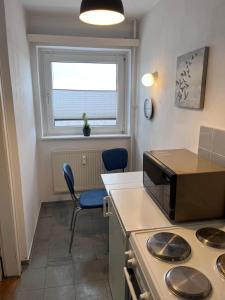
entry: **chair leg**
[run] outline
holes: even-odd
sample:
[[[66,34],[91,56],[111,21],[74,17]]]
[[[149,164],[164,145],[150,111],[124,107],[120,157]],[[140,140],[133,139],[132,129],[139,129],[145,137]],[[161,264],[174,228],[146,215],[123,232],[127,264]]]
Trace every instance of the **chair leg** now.
[[[70,225],[70,230],[72,231],[73,224],[76,207],[74,202],[74,204],[73,211]]]
[[[73,243],[75,229],[76,225],[76,221],[78,213],[82,210],[81,208],[77,208],[74,213],[74,218],[72,227],[71,240],[70,239],[69,253],[71,253],[71,251]]]

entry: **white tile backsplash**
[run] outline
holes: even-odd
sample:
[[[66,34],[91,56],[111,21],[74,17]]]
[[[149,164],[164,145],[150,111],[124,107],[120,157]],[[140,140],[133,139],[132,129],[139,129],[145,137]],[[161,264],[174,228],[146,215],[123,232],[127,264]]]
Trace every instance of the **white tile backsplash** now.
[[[214,130],[212,128],[204,127],[202,126],[200,130],[199,143],[199,148],[202,148],[206,150],[211,152],[213,148],[213,136]]]
[[[199,155],[211,160],[221,165],[225,166],[225,130],[221,130],[208,127],[204,126],[201,126],[200,129],[199,144],[198,151]]]

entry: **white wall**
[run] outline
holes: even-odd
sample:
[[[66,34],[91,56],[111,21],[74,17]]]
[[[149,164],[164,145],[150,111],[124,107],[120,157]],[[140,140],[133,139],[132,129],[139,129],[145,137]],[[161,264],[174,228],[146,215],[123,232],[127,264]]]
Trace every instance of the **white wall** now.
[[[13,98],[18,146],[22,188],[22,193],[24,216],[26,239],[26,252],[24,255],[23,259],[27,259],[29,256],[32,244],[34,234],[39,213],[40,206],[38,186],[37,165],[37,153],[36,136],[34,114],[32,84],[29,49],[26,37],[26,28],[24,12],[19,0],[7,0],[5,3],[6,21],[7,37],[9,56],[10,69]]]
[[[8,276],[20,275],[21,269],[20,259],[24,248],[25,240],[23,216],[20,176],[18,154],[17,141],[15,123],[13,104],[12,90],[10,76],[6,30],[5,13],[4,2],[0,1],[0,67],[0,179],[0,230],[1,254],[3,258],[4,273]]]
[[[61,14],[41,12],[31,12],[27,11],[27,32],[34,34],[66,35],[79,36],[92,36],[105,37],[128,38],[132,38],[133,34],[132,20],[127,20],[121,24],[114,26],[109,26],[97,27],[90,25],[84,23],[79,20],[78,16],[75,16],[73,12],[70,14]]]
[[[37,62],[36,49],[34,44],[31,44],[30,50],[31,56],[33,82],[35,106],[37,137],[38,142],[39,166],[39,179],[40,183],[39,187],[40,193],[40,198],[42,202],[65,200],[70,199],[68,195],[53,193],[53,182],[51,166],[51,152],[59,150],[98,150],[116,147],[126,147],[130,152],[131,146],[131,138],[118,138],[92,139],[86,138],[85,140],[72,138],[64,139],[45,140],[41,139],[42,132],[41,127],[40,99],[39,90],[37,68]],[[84,25],[80,22],[75,20],[74,15],[48,15],[41,13],[27,13],[27,22],[28,26],[27,33],[46,34],[69,35],[84,36],[113,37],[124,38],[132,38],[133,26],[131,20],[121,25],[122,26],[97,28],[93,26]]]
[[[137,166],[141,168],[143,151],[151,149],[179,148],[184,147],[196,152],[198,143],[199,131],[200,125],[205,125],[220,128],[225,128],[225,40],[225,0],[173,0],[167,1],[161,0],[142,21],[140,28],[140,41],[141,43],[138,55],[139,66],[137,122],[136,139],[136,144]],[[199,48],[205,46],[210,46],[210,51],[207,82],[205,104],[204,110],[197,111],[177,108],[174,104],[175,97],[176,60],[178,56]],[[158,71],[159,77],[157,84],[151,88],[144,88],[140,82],[141,77],[144,73]],[[144,98],[149,96],[153,98],[155,110],[155,115],[153,120],[149,121],[144,118],[143,109]]]

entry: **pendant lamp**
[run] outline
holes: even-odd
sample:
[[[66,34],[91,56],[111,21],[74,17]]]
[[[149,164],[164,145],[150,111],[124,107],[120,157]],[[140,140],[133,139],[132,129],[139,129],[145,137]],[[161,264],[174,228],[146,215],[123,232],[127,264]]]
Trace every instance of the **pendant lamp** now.
[[[80,20],[86,23],[94,25],[114,25],[123,22],[125,18],[123,4],[121,0],[82,0],[80,8],[80,17],[79,15]]]

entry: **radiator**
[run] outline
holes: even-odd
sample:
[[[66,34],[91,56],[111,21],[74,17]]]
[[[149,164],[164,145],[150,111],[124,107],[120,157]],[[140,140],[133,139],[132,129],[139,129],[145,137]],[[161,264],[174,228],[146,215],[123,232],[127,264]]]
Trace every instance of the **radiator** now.
[[[100,174],[105,172],[101,156],[103,150],[89,150],[87,151],[57,151],[51,153],[53,186],[54,193],[62,193],[68,191],[64,178],[63,173],[63,163],[69,163],[74,173],[75,181],[75,190],[80,191],[88,189],[98,188],[103,187],[103,185]]]

